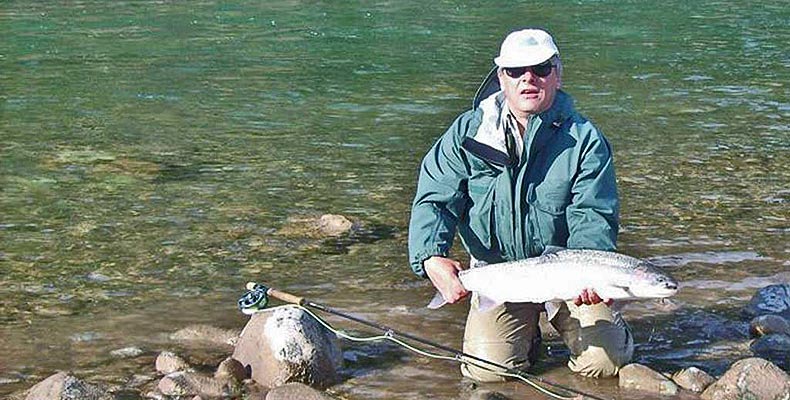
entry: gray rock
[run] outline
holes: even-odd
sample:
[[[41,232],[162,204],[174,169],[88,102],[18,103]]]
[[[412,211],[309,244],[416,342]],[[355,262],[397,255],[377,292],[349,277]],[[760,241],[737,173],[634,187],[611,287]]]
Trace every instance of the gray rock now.
[[[790,398],[790,376],[772,363],[766,360],[758,358],[748,358],[735,362],[721,378],[706,389],[701,395],[702,400],[738,400],[742,399],[759,400],[767,400],[786,399]]]
[[[113,396],[106,392],[102,387],[85,382],[66,372],[59,372],[34,385],[29,391],[26,400],[112,400]]]
[[[750,346],[751,351],[757,356],[772,362],[782,369],[786,371],[790,370],[790,336],[783,334],[769,334],[753,341]]]
[[[247,379],[243,382],[244,388],[245,399],[250,400],[265,400],[266,397],[270,389],[257,384],[253,379]]]
[[[325,394],[304,384],[293,382],[271,389],[266,395],[265,400],[331,400],[332,398]]]
[[[248,378],[248,372],[244,366],[238,360],[228,357],[220,363],[214,375],[215,379],[226,380],[234,380],[240,383]]]
[[[679,388],[676,384],[660,373],[653,370],[646,366],[639,364],[629,364],[620,369],[619,375],[619,386],[628,389],[633,389],[663,395],[671,396],[677,394]]]
[[[181,357],[169,351],[164,351],[157,356],[155,363],[156,371],[166,375],[174,372],[181,371],[192,370],[192,367]]]
[[[240,394],[241,388],[240,383],[227,379],[219,379],[192,371],[179,371],[167,375],[161,379],[156,388],[163,394],[169,396],[194,396],[198,395],[208,397],[228,397]]]
[[[778,315],[767,314],[769,315],[762,315],[755,318],[750,322],[750,333],[752,337],[758,337],[770,334],[780,333],[781,334],[790,335],[790,322],[786,319]]]
[[[715,378],[714,378],[704,371],[696,367],[690,367],[679,371],[672,375],[672,380],[679,386],[684,389],[697,393],[701,393],[710,385],[715,382]]]
[[[790,320],[790,284],[779,284],[767,286],[761,289],[752,297],[748,305],[744,308],[743,312],[751,318],[769,314],[782,316],[784,318]]]
[[[321,389],[339,381],[338,371],[342,362],[342,353],[335,336],[301,309],[294,306],[283,306],[256,313],[250,319],[244,329],[232,357],[240,361],[245,367],[250,369],[252,378],[261,385],[271,388],[290,382],[301,382]]]

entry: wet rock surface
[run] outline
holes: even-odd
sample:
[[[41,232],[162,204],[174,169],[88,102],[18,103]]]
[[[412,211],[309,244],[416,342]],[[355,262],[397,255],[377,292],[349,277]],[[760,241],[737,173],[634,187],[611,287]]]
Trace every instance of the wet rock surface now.
[[[750,335],[753,337],[758,337],[771,334],[781,334],[790,335],[790,322],[786,319],[778,315],[762,315],[755,318],[750,322]]]
[[[619,375],[619,386],[623,388],[636,390],[668,396],[675,395],[678,391],[678,386],[668,378],[660,373],[640,364],[629,364],[620,369]]]
[[[743,313],[751,318],[766,315],[778,315],[790,321],[790,284],[778,284],[764,287],[757,292],[751,299],[747,306],[744,308]]]
[[[113,396],[100,386],[86,382],[66,372],[59,372],[49,377],[32,387],[25,398],[27,400],[113,400]]]
[[[155,361],[155,365],[156,371],[166,375],[174,372],[188,370],[192,369],[190,365],[181,357],[169,351],[164,351],[158,355]]]
[[[324,393],[302,383],[293,382],[271,389],[266,395],[265,400],[331,400],[332,398]]]
[[[235,396],[241,394],[244,386],[243,382],[246,377],[246,370],[238,361],[231,358],[228,358],[221,362],[213,376],[200,373],[190,368],[169,373],[162,378],[157,385],[157,389],[161,394],[169,396],[200,396],[210,398]]]
[[[702,400],[734,400],[738,399],[767,400],[785,399],[790,398],[790,376],[768,360],[757,358],[748,358],[736,362],[731,367],[721,378],[706,389],[701,395]]]
[[[689,367],[673,374],[672,379],[679,387],[697,393],[701,393],[710,385],[715,382],[715,378],[704,371],[696,367]]]
[[[298,382],[321,388],[332,385],[339,380],[338,371],[342,362],[342,353],[337,343],[335,336],[302,310],[293,306],[284,306],[254,314],[249,320],[233,353],[233,358],[238,360],[249,369],[254,380],[265,387],[274,387],[291,382]]]
[[[499,392],[490,390],[474,390],[469,397],[469,400],[509,400],[510,398],[503,394]]]
[[[769,334],[753,341],[750,346],[751,351],[757,356],[770,361],[786,371],[790,371],[790,336],[783,334]]]

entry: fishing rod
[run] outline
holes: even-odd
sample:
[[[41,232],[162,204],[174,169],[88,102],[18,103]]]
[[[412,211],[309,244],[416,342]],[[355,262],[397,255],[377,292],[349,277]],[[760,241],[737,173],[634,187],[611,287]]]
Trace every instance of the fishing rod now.
[[[331,308],[325,305],[261,284],[249,281],[246,286],[248,291],[238,300],[238,306],[242,312],[249,315],[264,309],[269,302],[269,298],[273,298],[296,305],[306,311],[327,328],[337,334],[341,333],[334,329],[327,323],[311,312],[309,308],[344,318],[380,331],[385,335],[367,339],[388,339],[421,354],[438,358],[454,360],[488,370],[503,376],[517,378],[544,393],[556,398],[565,399],[572,399],[548,391],[535,382],[576,395],[573,399],[606,400],[545,379],[541,377],[463,352],[454,348],[437,343],[366,320]],[[436,355],[422,351],[411,346],[398,339],[400,337],[452,354],[453,358]],[[355,339],[347,335],[342,336],[351,339]]]

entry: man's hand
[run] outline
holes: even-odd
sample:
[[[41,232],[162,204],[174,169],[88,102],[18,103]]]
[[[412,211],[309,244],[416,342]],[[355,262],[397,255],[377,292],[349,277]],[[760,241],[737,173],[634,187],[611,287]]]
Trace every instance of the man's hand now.
[[[469,294],[462,284],[458,277],[458,272],[463,269],[461,265],[458,261],[443,257],[438,256],[434,256],[424,261],[423,266],[426,273],[433,284],[441,294],[447,303],[455,303]]]
[[[613,299],[603,299],[592,289],[584,289],[581,294],[581,295],[574,299],[574,304],[577,306],[583,305],[581,304],[590,305],[597,304],[603,302],[609,307],[613,303]]]

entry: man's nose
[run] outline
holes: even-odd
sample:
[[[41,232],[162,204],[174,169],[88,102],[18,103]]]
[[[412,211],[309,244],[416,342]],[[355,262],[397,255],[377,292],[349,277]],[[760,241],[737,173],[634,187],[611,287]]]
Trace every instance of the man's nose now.
[[[527,71],[522,75],[521,80],[527,83],[532,83],[536,81],[537,77],[533,71],[531,70],[533,69],[527,69]]]

